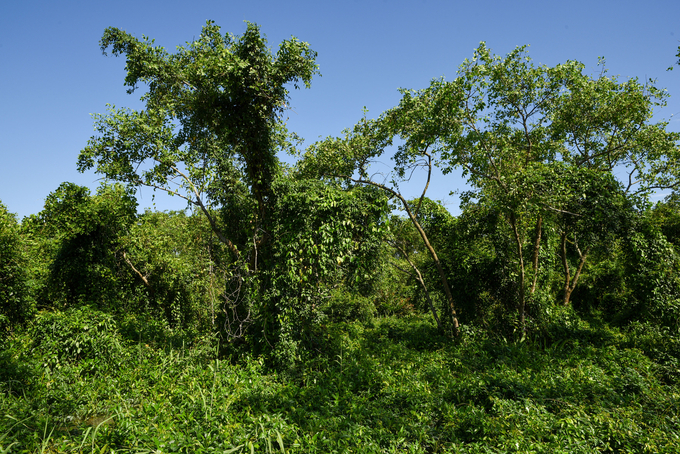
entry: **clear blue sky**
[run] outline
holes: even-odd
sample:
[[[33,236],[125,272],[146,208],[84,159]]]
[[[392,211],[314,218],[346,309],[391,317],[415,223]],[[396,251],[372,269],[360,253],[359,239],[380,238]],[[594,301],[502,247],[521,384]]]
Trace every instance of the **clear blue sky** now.
[[[680,131],[680,66],[668,73],[665,69],[675,63],[680,37],[680,4],[679,0],[617,1],[406,1],[390,0],[306,1],[232,0],[208,1],[38,1],[2,1],[0,21],[0,200],[21,217],[41,211],[46,196],[66,180],[96,189],[98,175],[77,173],[76,157],[94,131],[90,113],[104,112],[106,103],[137,108],[139,94],[127,95],[123,84],[125,59],[102,55],[97,43],[106,27],[114,26],[138,36],[147,35],[170,50],[198,36],[207,19],[213,20],[226,32],[242,34],[246,20],[259,24],[274,51],[280,41],[293,35],[309,43],[317,53],[322,76],[313,81],[311,90],[293,91],[289,127],[306,139],[308,144],[320,136],[337,135],[358,121],[365,105],[372,117],[399,103],[398,88],[424,88],[435,77],[454,78],[457,67],[484,40],[495,53],[503,55],[519,45],[530,44],[529,53],[536,63],[554,65],[569,60],[580,60],[595,74],[598,56],[605,56],[611,76],[653,78],[671,93],[669,106],[657,113],[656,120],[671,119],[670,130]],[[452,211],[457,212],[457,202],[447,194],[461,185],[459,177],[448,176],[435,179],[431,197],[447,200]],[[182,201],[156,196],[157,209],[184,208]],[[142,191],[139,207],[152,206],[151,190]]]

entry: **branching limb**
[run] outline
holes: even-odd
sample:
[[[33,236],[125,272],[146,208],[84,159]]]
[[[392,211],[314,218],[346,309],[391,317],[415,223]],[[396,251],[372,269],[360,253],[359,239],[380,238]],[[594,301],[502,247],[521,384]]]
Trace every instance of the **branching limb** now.
[[[428,144],[422,154],[428,157],[426,166],[427,164],[428,171],[427,180],[421,196],[416,207],[415,212],[416,216],[417,216],[421,207],[422,203],[424,199],[430,183],[431,179],[432,168],[431,157],[430,153],[427,152]]]
[[[453,296],[440,261],[425,232],[412,211],[408,203],[402,194],[387,186],[370,180],[360,179],[356,179],[350,176],[344,175],[338,175],[338,177],[347,179],[356,183],[373,186],[381,189],[399,200],[419,234],[430,254],[437,268],[448,301],[451,317],[451,321],[453,328],[453,335],[457,337],[458,333],[459,324],[455,308]]]
[[[399,244],[395,242],[394,246],[399,250],[410,265],[413,269],[416,274],[416,278],[420,284],[424,291],[428,302],[429,307],[437,324],[437,326],[440,331],[442,330],[442,326],[435,307],[430,296],[429,290],[428,290],[421,273],[413,262],[412,262],[407,253]]]
[[[240,253],[234,244],[222,234],[215,221],[201,200],[200,194],[193,182],[183,173],[173,166],[172,169],[184,178],[184,179],[190,186],[196,198],[196,200],[191,202],[200,207],[202,211],[206,216],[210,224],[212,229],[217,236],[232,252],[236,258],[240,258]]]
[[[131,262],[127,257],[125,252],[123,252],[123,258],[132,269],[142,280],[144,284],[147,288],[150,287],[150,284],[146,277],[137,269],[134,266]]]

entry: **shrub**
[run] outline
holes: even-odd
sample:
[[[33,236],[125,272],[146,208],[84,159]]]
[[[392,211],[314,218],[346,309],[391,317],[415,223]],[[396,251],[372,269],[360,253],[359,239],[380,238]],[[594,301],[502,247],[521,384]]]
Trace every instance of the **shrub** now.
[[[31,330],[31,336],[33,340],[33,348],[43,357],[43,366],[50,371],[66,366],[81,366],[84,373],[102,373],[119,364],[124,357],[124,351],[119,333],[113,317],[103,312],[88,307],[74,308],[61,312],[43,312],[38,314]]]
[[[22,249],[22,238],[19,233],[19,228],[14,215],[8,212],[6,207],[0,202],[0,337],[12,331],[17,325],[25,322],[31,315],[33,311],[33,306],[30,302],[25,261]]]
[[[334,322],[351,321],[355,321],[368,322],[373,319],[376,309],[370,298],[361,296],[361,295],[343,290],[338,290],[322,305],[321,310],[324,315]]]

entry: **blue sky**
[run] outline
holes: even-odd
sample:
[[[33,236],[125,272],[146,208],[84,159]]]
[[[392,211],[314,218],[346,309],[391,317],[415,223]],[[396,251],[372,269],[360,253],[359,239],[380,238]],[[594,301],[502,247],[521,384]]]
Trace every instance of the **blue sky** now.
[[[680,4],[677,0],[621,1],[407,1],[271,1],[267,0],[233,1],[39,1],[27,0],[1,3],[0,15],[0,200],[20,218],[41,211],[46,196],[66,180],[96,189],[99,177],[93,173],[79,174],[75,168],[78,154],[94,131],[91,114],[104,112],[107,104],[139,108],[139,94],[127,95],[123,84],[125,59],[102,55],[98,44],[105,27],[114,26],[140,37],[144,34],[170,50],[198,36],[207,19],[213,20],[226,32],[242,34],[246,20],[259,24],[273,49],[293,34],[316,50],[322,76],[313,81],[311,90],[293,91],[289,127],[311,143],[320,136],[336,135],[359,120],[366,105],[370,118],[399,103],[398,88],[425,88],[433,78],[454,79],[457,67],[484,40],[495,53],[503,55],[519,45],[530,44],[529,52],[535,63],[553,65],[570,60],[580,60],[594,74],[599,56],[605,56],[610,75],[655,79],[672,94],[667,108],[658,111],[655,120],[670,120],[669,130],[680,131],[680,66],[668,73],[665,69],[674,64],[680,40]],[[444,199],[452,213],[458,212],[457,200],[447,194],[463,185],[460,177],[453,175],[434,179],[430,197]],[[156,209],[181,209],[184,202],[157,194]],[[146,188],[139,199],[141,209],[152,206],[152,191]],[[421,190],[414,182],[413,194]]]

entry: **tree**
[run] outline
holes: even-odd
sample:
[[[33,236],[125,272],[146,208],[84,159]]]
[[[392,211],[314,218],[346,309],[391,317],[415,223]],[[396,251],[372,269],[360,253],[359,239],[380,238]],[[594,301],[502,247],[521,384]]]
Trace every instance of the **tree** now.
[[[422,291],[426,302],[440,331],[444,329],[426,282],[428,274],[438,276],[439,269],[433,261],[428,262],[429,251],[427,244],[423,242],[419,231],[415,227],[412,219],[394,215],[390,224],[391,235],[389,241],[390,246],[395,249],[395,256],[392,262],[392,266],[399,270],[412,276],[418,284]],[[409,205],[418,207],[416,220],[428,239],[429,246],[439,252],[438,256],[448,257],[450,243],[448,239],[451,229],[455,223],[453,216],[439,203],[426,197],[419,200],[408,200]],[[445,258],[440,264],[446,275],[451,275],[446,268],[447,264]],[[431,262],[435,264],[436,271],[432,272]],[[407,271],[408,266],[412,269],[412,273]],[[458,310],[455,317],[458,318]]]
[[[311,147],[307,155],[308,165],[320,169],[322,174],[342,177],[348,182],[377,186],[399,201],[420,232],[417,216],[420,202],[412,206],[401,195],[398,184],[409,178],[416,167],[425,168],[428,177],[423,196],[429,185],[432,164],[439,166],[445,174],[461,169],[473,191],[467,198],[487,204],[490,210],[501,214],[515,248],[517,293],[513,299],[524,332],[527,303],[535,294],[539,275],[539,259],[546,219],[555,219],[554,213],[565,213],[566,207],[576,203],[585,172],[612,174],[615,169],[625,169],[627,174],[624,192],[630,195],[644,195],[657,188],[680,186],[678,143],[680,134],[666,131],[666,122],[650,123],[653,107],[664,105],[667,94],[650,82],[642,84],[636,79],[621,82],[606,75],[606,69],[597,77],[586,76],[583,64],[571,61],[552,67],[533,65],[524,47],[519,47],[503,58],[496,56],[482,42],[471,60],[464,60],[454,81],[435,80],[423,90],[403,90],[401,103],[375,120],[364,119],[341,139],[327,139]],[[392,146],[396,136],[403,141],[394,156],[395,166],[390,178],[378,182],[370,176],[369,164]],[[444,271],[433,248],[428,246],[451,305],[453,301]],[[597,219],[597,209],[577,213],[592,220]],[[563,232],[563,246],[568,238],[574,239],[574,232]],[[563,228],[574,228],[578,223],[562,222]],[[567,290],[575,285],[578,280],[570,276]],[[425,244],[430,244],[424,230],[420,235]],[[564,174],[562,165],[572,169]],[[568,248],[562,247],[563,260]],[[579,173],[580,178],[565,178]]]
[[[430,184],[433,166],[432,151],[445,136],[457,131],[457,120],[448,112],[457,105],[455,100],[442,98],[437,102],[412,96],[411,92],[404,90],[400,105],[380,115],[378,119],[370,120],[365,117],[350,130],[345,130],[343,138],[328,138],[310,146],[299,165],[301,175],[306,176],[338,179],[349,187],[354,185],[374,187],[380,190],[389,198],[396,201],[406,213],[437,268],[441,285],[447,300],[446,310],[453,335],[457,335],[459,325],[454,300],[445,273],[435,249],[431,244],[425,231],[418,220],[418,215]],[[424,171],[426,179],[421,196],[414,201],[409,201],[401,192],[400,185],[409,181],[416,170]],[[387,175],[372,173],[371,164],[392,151],[395,139],[402,141],[393,156],[394,167]],[[432,305],[434,319],[441,325],[440,319]],[[427,288],[421,276],[419,281],[423,289]],[[414,267],[416,275],[421,273]]]
[[[649,321],[658,326],[666,326],[676,333],[680,325],[680,256],[652,219],[653,213],[647,211],[636,219],[636,224],[627,239],[624,248],[625,285],[629,293],[619,309],[618,318],[625,321],[632,320]]]
[[[606,70],[596,79],[583,74],[583,64],[571,61],[554,67],[533,66],[524,47],[519,47],[504,58],[496,56],[482,42],[471,60],[466,60],[460,68],[458,77],[444,90],[439,82],[419,93],[418,97],[441,103],[440,96],[459,100],[458,108],[454,113],[459,120],[460,133],[446,136],[439,150],[439,164],[445,173],[461,168],[470,185],[503,213],[514,238],[518,268],[518,286],[517,306],[521,326],[525,325],[527,292],[534,294],[543,218],[560,208],[549,205],[549,199],[557,194],[575,193],[580,188],[568,186],[575,181],[562,178],[551,178],[551,191],[540,193],[535,190],[535,178],[527,177],[547,170],[557,176],[549,165],[561,162],[568,166],[609,173],[622,166],[628,172],[626,191],[642,194],[659,187],[672,187],[678,184],[677,173],[679,134],[665,131],[666,123],[649,124],[653,107],[663,105],[666,94],[650,82],[644,85],[634,78],[624,82],[606,76]],[[527,279],[527,260],[532,264],[533,279]]]
[[[279,170],[276,152],[289,145],[287,132],[280,116],[288,106],[288,85],[309,87],[313,76],[317,73],[316,56],[307,43],[294,38],[282,42],[276,55],[272,54],[257,25],[249,23],[243,36],[221,35],[219,26],[208,20],[198,39],[170,54],[147,38],[140,40],[117,28],[107,28],[100,42],[103,54],[110,48],[114,55],[126,55],[126,85],[132,94],[140,83],[148,85],[148,92],[142,96],[146,108],[140,111],[110,107],[107,115],[95,115],[97,136],[92,137],[77,159],[80,172],[91,168],[108,178],[135,186],[148,186],[183,198],[203,212],[216,234],[229,248],[235,259],[241,259],[245,250],[252,260],[256,249],[267,241],[262,226],[266,221],[272,181]],[[254,210],[240,223],[249,233],[248,242],[238,243],[220,226],[212,210],[232,203],[240,196],[254,200]]]
[[[563,162],[553,162],[548,164],[537,165],[519,178],[523,181],[519,185],[530,187],[533,193],[533,199],[529,202],[543,207],[542,219],[559,235],[558,249],[563,272],[562,299],[565,306],[569,305],[571,296],[577,284],[590,253],[599,248],[604,249],[630,229],[632,219],[637,213],[633,206],[640,202],[638,198],[625,194],[622,184],[609,172],[604,172],[584,167],[569,165]],[[534,279],[532,293],[536,284]]]
[[[264,336],[257,339],[264,350],[274,345],[269,359],[279,367],[289,367],[300,354],[299,346],[314,346],[315,329],[323,320],[323,311],[328,301],[342,291],[353,296],[365,297],[372,292],[373,285],[380,274],[380,251],[387,228],[386,218],[388,210],[386,198],[382,192],[372,187],[358,187],[347,190],[335,184],[309,179],[298,180],[281,178],[274,182],[271,230],[272,241],[271,252],[277,267],[260,274],[267,284],[263,286],[262,304],[252,315]],[[228,333],[236,331],[243,319],[239,320],[234,316],[237,312],[233,306],[226,308]]]
[[[274,198],[272,182],[283,174],[276,153],[293,146],[282,116],[289,105],[289,87],[310,86],[312,77],[317,74],[316,55],[307,44],[294,37],[281,43],[274,55],[257,25],[248,22],[243,36],[222,35],[218,26],[208,20],[198,39],[170,53],[146,37],[140,40],[117,28],[107,28],[100,42],[102,51],[126,56],[126,83],[131,94],[141,84],[147,84],[148,90],[142,97],[145,109],[138,111],[110,107],[107,115],[94,115],[97,133],[80,153],[77,167],[82,171],[90,168],[110,179],[136,187],[148,186],[183,198],[206,217],[214,233],[229,250],[231,265],[226,287],[240,294],[237,319],[248,320],[254,303],[266,305],[262,298],[267,280],[260,273],[274,267],[270,235],[274,222],[269,215]],[[225,306],[231,304],[231,290],[224,290]]]
[[[71,307],[86,304],[101,308],[116,310],[127,297],[125,290],[130,288],[131,272],[123,260],[124,253],[123,240],[135,220],[137,202],[121,184],[100,186],[95,196],[91,196],[88,188],[69,183],[62,183],[56,190],[47,196],[43,210],[39,214],[23,219],[22,228],[27,237],[32,240],[32,253],[38,303],[43,307]]]
[[[514,253],[516,247],[503,213],[494,206],[481,199],[466,201],[466,194],[462,194],[461,212],[447,230],[444,239],[447,243],[444,252],[444,263],[449,275],[456,300],[460,302],[461,318],[465,323],[475,323],[493,329],[495,333],[511,336],[516,322],[513,299],[507,296],[517,295],[516,282],[516,260]]]
[[[656,203],[651,212],[651,215],[654,222],[664,235],[669,242],[672,243],[680,252],[680,223],[680,195],[676,192],[667,197],[663,201]]]

